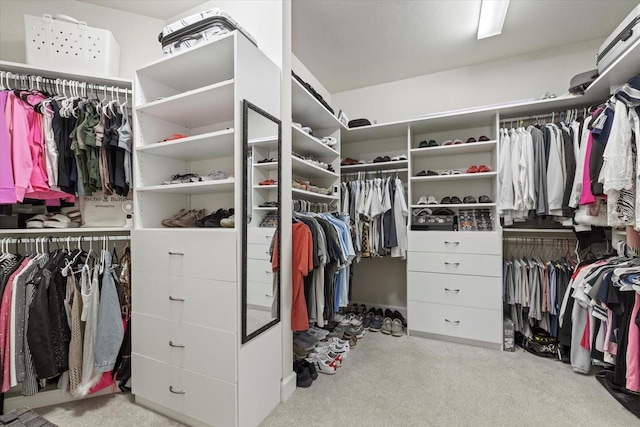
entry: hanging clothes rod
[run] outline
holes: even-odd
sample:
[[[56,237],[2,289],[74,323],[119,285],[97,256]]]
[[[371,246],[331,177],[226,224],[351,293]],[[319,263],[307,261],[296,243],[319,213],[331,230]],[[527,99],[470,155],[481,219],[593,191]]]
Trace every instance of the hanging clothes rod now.
[[[113,85],[101,85],[75,80],[44,77],[39,75],[14,73],[8,71],[0,70],[0,85],[12,89],[17,89],[27,83],[33,88],[39,89],[41,84],[44,86],[49,85],[49,87],[62,85],[62,88],[76,89],[87,90],[85,89],[95,90],[99,90],[104,92],[109,91],[110,94],[113,91],[124,94],[132,95],[133,91],[127,88],[123,88]],[[10,84],[10,78],[14,83],[12,88]]]
[[[36,240],[44,242],[57,243],[75,242],[80,241],[80,242],[91,241],[102,241],[106,238],[110,241],[129,241],[131,236],[107,235],[101,235],[99,236],[79,236],[57,237],[36,237],[0,238],[0,243],[10,244],[36,242]]]

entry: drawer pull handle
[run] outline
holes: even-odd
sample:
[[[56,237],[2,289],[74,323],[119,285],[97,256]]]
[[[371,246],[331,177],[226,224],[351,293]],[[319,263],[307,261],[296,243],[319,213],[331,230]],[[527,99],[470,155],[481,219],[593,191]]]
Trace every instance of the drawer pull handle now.
[[[170,392],[176,394],[184,394],[187,392],[184,390],[178,390],[174,389],[170,384],[169,388]]]
[[[175,301],[184,302],[185,300],[185,298],[181,298],[177,297],[169,296],[169,298],[171,301]]]
[[[184,344],[173,344],[175,343],[171,340],[170,339],[169,344],[171,347],[180,348],[184,348],[187,346]]]
[[[446,245],[450,245],[457,246],[461,243],[458,241],[444,241],[445,246]]]
[[[183,252],[179,252],[169,251],[168,253],[169,255],[173,255],[184,256],[184,253]]]
[[[453,289],[445,288],[443,289],[447,292],[455,293],[459,293],[460,291],[460,289]]]
[[[457,267],[461,264],[458,262],[444,262],[445,265]]]
[[[445,318],[445,322],[450,323],[455,325],[459,325],[460,323],[460,321],[459,320],[455,321],[450,320]]]
[[[268,298],[273,298],[273,295],[266,294],[264,295]]]
[[[271,240],[271,236],[265,236],[266,240]]]
[[[271,275],[274,273],[271,271],[266,270],[265,272],[267,275]]]
[[[270,253],[268,250],[266,251],[265,252],[266,255],[270,255]]]

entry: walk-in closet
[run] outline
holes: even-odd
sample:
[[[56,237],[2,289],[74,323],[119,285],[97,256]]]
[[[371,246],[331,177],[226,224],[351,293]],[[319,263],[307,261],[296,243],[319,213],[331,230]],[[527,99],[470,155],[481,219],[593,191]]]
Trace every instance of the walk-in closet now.
[[[179,0],[110,2],[99,0],[0,0],[0,425],[272,426],[357,424],[403,426],[524,425],[635,425],[640,417],[640,7],[635,0],[598,1],[540,0],[381,1]]]

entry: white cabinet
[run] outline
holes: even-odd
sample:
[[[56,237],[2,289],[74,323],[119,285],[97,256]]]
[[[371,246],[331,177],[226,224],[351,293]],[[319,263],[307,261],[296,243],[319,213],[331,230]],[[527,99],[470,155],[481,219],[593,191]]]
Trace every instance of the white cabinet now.
[[[251,371],[256,360],[241,356],[243,349],[240,338],[241,255],[242,251],[241,227],[231,228],[163,227],[162,220],[170,218],[181,210],[204,209],[207,215],[221,209],[241,211],[243,192],[242,185],[243,99],[248,100],[273,113],[279,111],[279,69],[243,35],[232,32],[213,41],[159,60],[137,70],[135,98],[136,228],[132,233],[133,279],[132,337],[133,347],[133,393],[145,402],[190,419],[214,426],[231,426],[243,424],[241,419],[254,417],[252,402],[240,403],[241,390],[255,388],[251,377],[243,374],[243,369]],[[195,174],[195,182],[172,182],[172,175]],[[264,235],[259,245],[269,244]],[[279,374],[274,383],[279,388]],[[227,175],[221,179],[219,170]]]

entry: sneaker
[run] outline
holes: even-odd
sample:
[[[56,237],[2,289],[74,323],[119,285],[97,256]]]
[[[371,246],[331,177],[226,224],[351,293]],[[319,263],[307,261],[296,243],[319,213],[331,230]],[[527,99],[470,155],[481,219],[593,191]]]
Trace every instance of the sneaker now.
[[[296,381],[297,387],[306,388],[310,387],[313,381],[309,369],[301,364],[294,362],[294,370],[297,376]]]
[[[356,336],[358,338],[362,338],[364,335],[364,329],[361,325],[357,327],[350,326],[344,333],[344,337],[349,340],[352,336]]]
[[[357,343],[358,340],[356,336],[351,336],[349,340],[349,344],[350,348],[352,348],[356,347]]]
[[[294,343],[293,346],[293,351],[295,356],[299,358],[307,357],[308,355],[308,350],[304,350],[304,349]]]
[[[312,380],[314,380],[318,378],[318,374],[314,365],[308,361],[303,359],[304,360],[297,361],[297,363],[307,368],[309,371]]]
[[[421,196],[416,204],[421,205],[425,204],[424,205],[428,204],[428,197],[426,196]]]
[[[220,225],[224,228],[234,228],[235,226],[235,215],[231,214],[228,218],[224,218],[220,220]]]
[[[381,332],[387,335],[390,335],[392,332],[392,319],[389,317],[385,317],[382,325]]]
[[[325,348],[316,348],[315,351],[311,352],[309,355],[310,358],[318,358],[324,361],[328,361],[329,363],[333,362],[336,368],[341,367],[344,357]]]
[[[314,355],[306,359],[309,363],[313,364],[317,372],[325,374],[331,375],[335,374],[337,370],[337,366],[334,361],[330,361],[324,360],[318,355]]]
[[[364,318],[362,322],[362,325],[365,330],[368,330],[375,317],[375,308],[371,308]]]
[[[183,216],[190,212],[186,209],[181,209],[179,213],[175,214],[172,218],[163,219],[161,222],[162,225],[166,227],[175,227],[175,225],[173,225],[173,221],[179,219]]]
[[[178,219],[171,221],[174,227],[189,228],[195,226],[196,221],[202,218],[206,215],[206,211],[203,209],[199,210],[192,210],[188,212],[183,216]]]
[[[344,335],[346,328],[341,326],[336,326],[333,331],[328,334],[327,337],[333,338],[334,337],[340,338]]]
[[[403,335],[404,335],[404,326],[401,320],[397,318],[393,319],[391,327],[391,335],[395,337],[399,337]]]
[[[294,337],[294,345],[297,346],[303,350],[308,351],[312,350],[315,346],[315,343],[310,343],[301,339],[296,337],[295,339]]]
[[[393,319],[399,319],[403,325],[404,326],[406,327],[407,323],[405,319],[401,313],[399,311],[395,310],[393,313]]]
[[[377,309],[375,313],[375,316],[369,328],[369,330],[373,332],[377,332],[381,330],[382,326],[383,318],[383,314],[382,309]]]
[[[329,333],[329,331],[313,326],[306,332],[309,334],[316,337],[321,340],[322,339],[326,338],[326,337]]]

